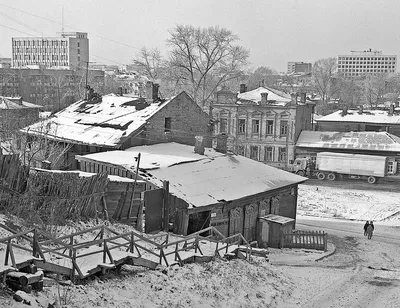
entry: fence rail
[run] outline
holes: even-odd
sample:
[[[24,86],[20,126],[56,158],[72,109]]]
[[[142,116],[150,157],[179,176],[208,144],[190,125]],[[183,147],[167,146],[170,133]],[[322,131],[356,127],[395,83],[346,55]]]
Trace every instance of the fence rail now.
[[[281,248],[301,248],[321,250],[327,251],[327,233],[320,231],[302,231],[296,230],[292,232],[294,233],[282,234],[281,243]]]

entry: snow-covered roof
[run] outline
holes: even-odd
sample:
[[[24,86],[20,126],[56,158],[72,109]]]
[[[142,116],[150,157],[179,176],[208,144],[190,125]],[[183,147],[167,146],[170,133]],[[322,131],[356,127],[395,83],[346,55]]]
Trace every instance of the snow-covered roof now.
[[[238,95],[238,103],[240,103],[240,101],[250,101],[254,102],[258,104],[261,102],[261,93],[268,93],[268,100],[275,101],[273,105],[285,105],[289,102],[291,101],[291,96],[281,91],[265,87],[260,87],[256,89],[251,91],[240,93]]]
[[[33,168],[36,170],[42,172],[52,173],[57,174],[68,173],[72,174],[76,174],[80,177],[91,177],[97,175],[97,173],[83,172],[84,171],[74,170],[51,170],[39,168]],[[108,177],[109,181],[114,182],[132,183],[136,180],[130,178],[122,177],[114,175],[108,175]]]
[[[309,131],[302,131],[296,144],[296,147],[311,148],[336,149],[351,149],[377,151],[400,152],[400,138],[389,133],[385,132],[331,132]]]
[[[363,113],[360,113],[359,110],[347,110],[347,115],[342,115],[344,111],[340,110],[315,120],[318,122],[352,122],[363,123],[386,124],[400,124],[400,114],[395,113],[394,115],[389,115],[388,111],[382,110],[364,110]]]
[[[22,100],[22,98],[18,97],[8,97],[0,96],[0,109],[6,109],[10,110],[11,109],[16,110],[16,109],[20,110],[25,109],[38,109],[43,108],[42,106],[27,102]]]
[[[114,151],[77,156],[77,160],[89,160],[120,165],[132,171],[136,170],[136,158],[141,152],[141,158],[139,166],[139,174],[142,178],[156,186],[161,187],[164,180],[168,180],[170,184],[170,193],[186,201],[190,207],[200,207],[227,201],[235,200],[290,185],[304,182],[306,178],[269,166],[242,156],[230,154],[223,154],[207,148],[204,155],[194,154],[194,147],[175,143],[164,143],[148,146],[143,146],[131,148],[125,151]]]
[[[115,94],[110,94],[102,96],[101,100],[81,100],[71,105],[47,119],[32,125],[22,130],[33,135],[45,135],[49,138],[75,143],[89,144],[96,146],[118,147],[121,142],[133,133],[137,131],[156,113],[171,102],[174,98],[164,101],[160,101],[151,104],[147,104],[144,98],[119,96]]]

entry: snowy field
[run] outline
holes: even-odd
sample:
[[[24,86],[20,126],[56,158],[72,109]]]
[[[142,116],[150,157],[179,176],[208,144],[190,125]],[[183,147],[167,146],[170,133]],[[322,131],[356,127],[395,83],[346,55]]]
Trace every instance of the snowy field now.
[[[330,218],[335,218],[364,221],[371,220],[384,224],[393,225],[400,225],[400,192],[375,190],[375,186],[369,187],[365,190],[358,190],[350,188],[346,188],[346,184],[344,181],[340,187],[336,186],[332,187],[315,185],[299,185],[297,215]]]

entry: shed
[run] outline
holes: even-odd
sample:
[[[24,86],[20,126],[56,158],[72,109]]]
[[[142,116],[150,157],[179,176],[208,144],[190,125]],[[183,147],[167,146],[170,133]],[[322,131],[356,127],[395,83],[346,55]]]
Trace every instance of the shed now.
[[[269,247],[280,248],[281,246],[282,235],[285,233],[291,233],[295,226],[295,220],[287,217],[271,214],[264,216],[259,218],[259,228],[260,228],[258,233],[259,237],[258,242],[261,247]]]

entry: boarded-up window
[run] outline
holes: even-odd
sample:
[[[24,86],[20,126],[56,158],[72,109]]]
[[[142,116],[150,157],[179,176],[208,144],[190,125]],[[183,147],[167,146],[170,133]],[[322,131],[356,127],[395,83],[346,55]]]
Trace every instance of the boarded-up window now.
[[[259,160],[259,147],[257,146],[251,146],[250,149],[250,158],[255,160]]]

